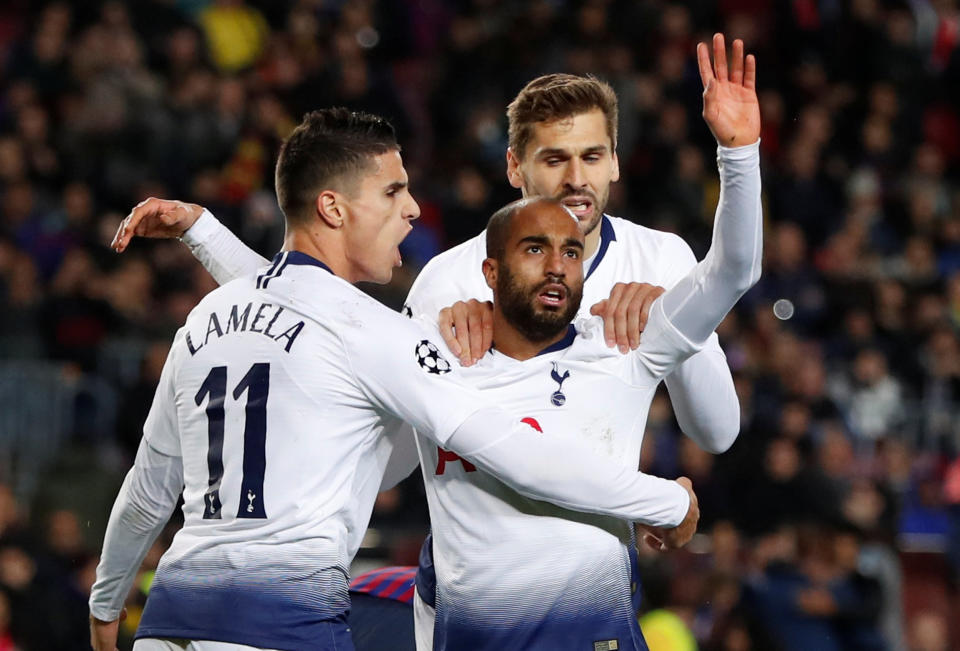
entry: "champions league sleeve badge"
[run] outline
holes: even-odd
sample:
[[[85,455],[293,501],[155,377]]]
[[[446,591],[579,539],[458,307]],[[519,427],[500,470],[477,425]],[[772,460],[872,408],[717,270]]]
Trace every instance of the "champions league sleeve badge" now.
[[[558,383],[558,387],[556,391],[552,393],[550,399],[552,404],[558,407],[565,405],[566,398],[562,391],[562,384],[570,375],[569,370],[565,371],[561,377],[556,361],[553,364],[553,369],[551,372],[551,376],[554,381]]]
[[[415,353],[417,361],[420,367],[430,374],[434,374],[441,375],[449,372],[453,369],[450,364],[440,353],[438,347],[428,340],[421,340],[416,347]]]

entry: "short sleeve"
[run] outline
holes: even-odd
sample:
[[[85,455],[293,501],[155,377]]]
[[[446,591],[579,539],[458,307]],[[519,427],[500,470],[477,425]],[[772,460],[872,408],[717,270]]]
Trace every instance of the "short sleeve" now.
[[[484,400],[477,391],[463,382],[459,366],[444,346],[435,328],[427,329],[420,322],[404,318],[395,313],[379,309],[364,322],[377,325],[341,333],[341,339],[356,382],[362,391],[375,406],[405,421],[422,433],[442,445],[465,420],[484,405]]]
[[[143,427],[144,439],[156,450],[166,455],[180,457],[181,453],[178,420],[176,406],[175,379],[176,354],[182,347],[182,336],[185,331],[181,330],[177,335],[165,362],[149,413]]]

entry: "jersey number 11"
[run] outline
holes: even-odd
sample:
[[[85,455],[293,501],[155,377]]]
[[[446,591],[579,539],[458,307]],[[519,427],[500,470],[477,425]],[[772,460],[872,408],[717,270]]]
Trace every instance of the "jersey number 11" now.
[[[243,445],[242,475],[237,518],[266,518],[263,495],[265,465],[266,409],[269,387],[270,363],[254,363],[232,393],[233,399],[237,400],[247,391]],[[223,460],[224,428],[225,414],[224,405],[227,389],[227,366],[212,367],[195,397],[195,402],[199,407],[209,395],[206,410],[208,425],[208,489],[204,497],[204,519],[221,519],[220,487],[224,471]]]

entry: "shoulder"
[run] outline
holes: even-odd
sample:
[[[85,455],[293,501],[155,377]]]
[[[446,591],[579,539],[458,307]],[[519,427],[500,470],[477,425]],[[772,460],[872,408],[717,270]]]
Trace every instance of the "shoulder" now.
[[[435,256],[424,266],[417,278],[442,272],[453,266],[466,265],[475,262],[480,263],[486,256],[486,230],[476,236]],[[480,274],[479,263],[475,271]]]
[[[689,246],[679,235],[670,232],[653,229],[630,221],[626,219],[607,215],[613,227],[618,241],[624,240],[633,243],[640,243],[655,247],[658,249],[663,248],[671,250],[682,249],[686,251],[691,251]]]
[[[591,316],[583,318],[579,318],[573,323],[577,333],[577,337],[571,349],[571,353],[575,356],[596,359],[607,357],[619,357],[620,355],[616,348],[611,348],[606,345],[604,332],[603,319],[599,316]]]
[[[625,219],[608,216],[613,226],[618,243],[631,253],[630,259],[639,259],[653,266],[648,270],[656,274],[667,274],[657,280],[662,283],[666,282],[670,287],[698,262],[692,250],[682,237],[674,233],[654,229],[634,223]]]

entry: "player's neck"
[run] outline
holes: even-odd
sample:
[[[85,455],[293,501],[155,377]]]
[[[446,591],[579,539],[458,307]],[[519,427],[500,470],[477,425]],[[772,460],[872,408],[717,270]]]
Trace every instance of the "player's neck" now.
[[[322,262],[331,270],[333,274],[353,284],[359,281],[351,272],[351,266],[336,235],[329,233],[310,232],[305,229],[288,230],[285,236],[283,250],[288,251],[298,251],[308,255]]]
[[[509,322],[501,311],[495,308],[493,315],[493,339],[497,351],[509,357],[522,361],[533,358],[546,348],[562,340],[567,334],[568,328],[564,327],[556,336],[542,341],[532,341],[520,332]]]
[[[601,229],[599,223],[598,226],[585,236],[583,259],[588,259],[593,256],[596,252],[598,250],[601,238]]]

